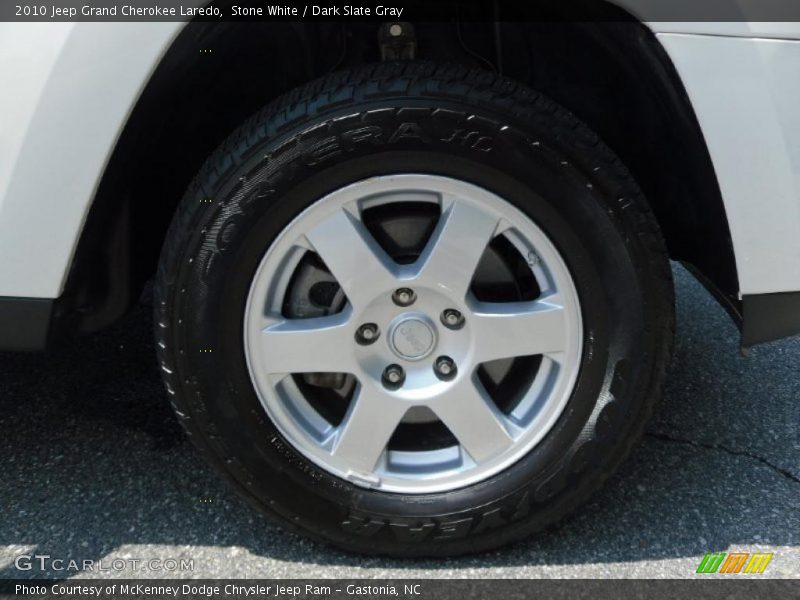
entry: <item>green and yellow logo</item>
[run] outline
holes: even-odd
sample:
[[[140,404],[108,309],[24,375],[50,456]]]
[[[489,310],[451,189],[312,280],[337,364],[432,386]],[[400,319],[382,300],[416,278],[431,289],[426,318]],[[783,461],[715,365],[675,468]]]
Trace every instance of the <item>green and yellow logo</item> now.
[[[720,552],[716,553],[706,553],[697,568],[696,572],[702,574],[711,574],[715,573],[728,574],[748,573],[749,574],[760,574],[764,572],[771,561],[773,557],[774,553],[729,553]]]

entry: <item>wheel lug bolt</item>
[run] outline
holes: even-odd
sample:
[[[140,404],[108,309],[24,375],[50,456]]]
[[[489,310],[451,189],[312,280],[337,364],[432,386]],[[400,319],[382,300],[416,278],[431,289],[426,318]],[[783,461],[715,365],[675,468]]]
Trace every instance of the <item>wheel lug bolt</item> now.
[[[441,356],[436,359],[434,366],[434,370],[437,376],[438,377],[443,380],[449,380],[455,377],[457,372],[457,368],[455,363],[449,356]]]
[[[356,333],[356,342],[362,345],[368,345],[374,343],[378,338],[380,334],[378,326],[373,323],[366,323],[359,327]]]
[[[383,374],[383,383],[385,387],[392,389],[396,389],[402,386],[405,379],[405,374],[403,368],[395,363],[386,367]]]
[[[392,298],[395,304],[402,307],[406,307],[412,305],[416,299],[416,295],[414,291],[408,288],[399,288],[393,294]]]
[[[445,309],[441,315],[441,320],[444,325],[450,329],[460,329],[463,325],[465,320],[463,315],[458,310],[452,309]]]

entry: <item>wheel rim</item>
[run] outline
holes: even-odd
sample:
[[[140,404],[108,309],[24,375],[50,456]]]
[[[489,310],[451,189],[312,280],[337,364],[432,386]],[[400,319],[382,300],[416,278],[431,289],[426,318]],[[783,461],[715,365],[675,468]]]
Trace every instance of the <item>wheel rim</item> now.
[[[247,299],[244,326],[245,354],[252,382],[265,411],[287,441],[310,461],[330,473],[362,487],[407,494],[449,491],[481,481],[509,467],[533,449],[554,425],[569,399],[579,371],[583,336],[580,306],[575,286],[563,258],[542,230],[514,206],[489,191],[465,182],[434,175],[404,174],[371,178],[332,192],[302,212],[271,244],[257,270]],[[421,253],[413,262],[399,263],[389,256],[361,218],[372,208],[391,205],[399,210],[423,203],[438,207],[440,215]],[[538,288],[536,298],[508,302],[488,301],[475,297],[473,276],[488,247],[501,239],[518,252]],[[303,318],[286,317],[286,297],[301,261],[312,253],[319,257],[339,287],[345,305],[332,314]],[[521,381],[512,406],[501,408],[482,378],[488,366],[517,360],[533,356],[536,371]],[[314,382],[331,374],[325,381],[353,381],[341,421],[326,418],[299,378]],[[430,447],[422,434],[413,436],[420,447],[400,447],[395,443],[398,427],[413,428],[416,424],[444,426],[456,443]]]

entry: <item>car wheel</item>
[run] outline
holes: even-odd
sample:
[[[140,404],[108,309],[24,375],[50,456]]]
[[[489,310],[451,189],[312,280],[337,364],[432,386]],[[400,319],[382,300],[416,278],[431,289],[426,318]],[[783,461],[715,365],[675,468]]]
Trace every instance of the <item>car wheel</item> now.
[[[156,286],[156,340],[165,383],[180,420],[211,462],[247,498],[288,528],[350,550],[401,556],[450,555],[496,547],[551,525],[580,504],[610,476],[638,439],[663,385],[673,334],[673,292],[668,258],[656,223],[636,183],[610,150],[572,115],[538,93],[504,77],[454,66],[419,63],[386,63],[334,74],[287,94],[244,123],[208,161],[183,197],[164,245]]]

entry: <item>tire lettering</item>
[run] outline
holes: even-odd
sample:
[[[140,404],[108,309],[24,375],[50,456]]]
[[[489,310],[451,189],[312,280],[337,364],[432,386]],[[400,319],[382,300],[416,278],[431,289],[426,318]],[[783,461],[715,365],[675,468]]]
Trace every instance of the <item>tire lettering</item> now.
[[[429,522],[421,525],[413,527],[407,524],[395,523],[389,523],[390,527],[395,537],[398,541],[405,542],[411,541],[414,542],[422,541],[430,535],[435,528],[435,523]]]
[[[441,533],[433,539],[440,540],[458,539],[461,538],[466,537],[470,530],[474,519],[472,517],[464,519],[441,523],[440,528]]]
[[[341,148],[339,143],[339,139],[335,136],[330,136],[313,145],[302,153],[302,159],[305,164],[309,166],[315,165],[341,153]]]
[[[223,251],[230,243],[234,237],[238,225],[242,220],[242,216],[237,214],[228,219],[220,228],[216,240],[216,244],[218,251]]]
[[[506,525],[508,521],[501,515],[502,508],[497,508],[483,514],[478,523],[472,531],[473,535],[487,530],[492,529]]]
[[[482,514],[450,521],[438,521],[431,519],[424,520],[412,525],[406,522],[394,522],[384,519],[373,519],[365,515],[350,514],[340,524],[344,530],[365,537],[371,537],[387,528],[399,542],[418,542],[429,539],[442,541],[461,538],[504,526],[528,516],[530,509],[530,494],[526,489],[515,502],[511,497],[511,502],[505,506],[497,507]],[[509,517],[504,516],[504,512],[513,511]]]
[[[395,143],[403,139],[418,139],[426,143],[431,141],[429,137],[424,132],[417,123],[409,122],[403,122],[390,138],[388,143]]]
[[[262,202],[275,193],[275,190],[270,186],[269,182],[260,182],[240,201],[239,208],[245,215],[249,215],[258,203]]]
[[[349,532],[366,537],[370,537],[379,531],[385,525],[385,521],[373,520],[367,517],[362,517],[350,514],[347,519],[342,522],[342,528]]]
[[[468,147],[472,149],[484,152],[490,152],[493,148],[493,139],[488,136],[483,136],[477,131],[472,131],[461,129],[457,129],[447,138],[442,138],[441,141],[448,143],[456,143],[463,147]]]
[[[374,145],[378,145],[383,143],[382,135],[384,130],[378,126],[366,126],[346,131],[341,134],[343,145],[349,149],[362,142],[368,142]]]

